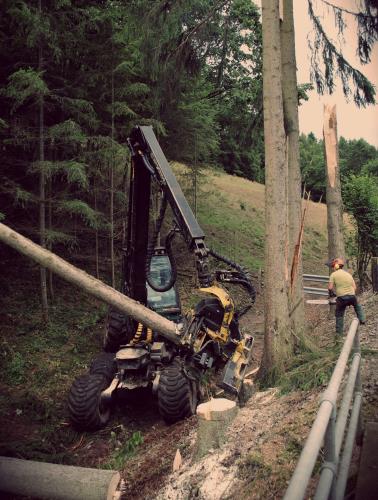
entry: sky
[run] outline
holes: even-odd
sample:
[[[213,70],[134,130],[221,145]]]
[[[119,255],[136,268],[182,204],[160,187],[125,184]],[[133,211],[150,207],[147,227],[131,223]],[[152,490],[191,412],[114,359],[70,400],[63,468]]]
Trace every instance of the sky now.
[[[332,95],[325,94],[320,97],[315,90],[308,93],[310,99],[299,107],[299,114],[300,132],[307,134],[312,131],[318,138],[322,138],[323,120],[323,110],[324,104],[336,104],[338,135],[348,139],[357,139],[362,138],[378,148],[378,104],[369,106],[365,108],[358,108],[353,101],[347,102],[343,94],[340,80],[336,80],[336,89]],[[294,11],[297,76],[298,83],[310,83],[310,50],[308,46],[308,36],[313,32],[312,25],[308,13],[308,0],[293,0]],[[371,63],[367,65],[360,65],[356,53],[357,47],[356,24],[352,15],[345,17],[348,26],[344,34],[344,40],[340,45],[344,56],[352,66],[360,70],[376,88],[376,100],[378,103],[378,44],[376,43],[371,54]],[[332,11],[322,7],[322,0],[314,0],[314,7],[318,7],[315,11],[322,20],[322,24],[327,33],[333,41],[337,41],[337,32]],[[329,2],[354,12],[358,10],[359,0],[329,0]],[[253,0],[257,5],[261,6],[261,0]]]
[[[323,107],[325,103],[336,104],[338,128],[338,135],[350,139],[364,138],[368,142],[378,148],[378,104],[369,106],[365,108],[358,108],[353,101],[347,102],[343,94],[340,81],[338,79],[336,91],[331,95],[318,96],[315,90],[309,93],[310,99],[299,107],[300,131],[307,134],[312,131],[318,138],[322,138],[323,116]],[[296,38],[297,78],[299,83],[310,82],[310,68],[309,57],[310,53],[307,37],[311,36],[312,26],[307,10],[307,0],[293,0]],[[344,35],[345,40],[341,45],[344,57],[355,67],[361,71],[376,87],[377,95],[376,99],[378,103],[378,44],[374,45],[370,65],[360,65],[356,56],[357,43],[356,34],[356,25],[352,15],[345,18],[348,25]],[[318,8],[317,13],[321,15],[323,25],[333,40],[337,40],[337,33],[332,12],[325,8]],[[356,0],[331,0],[335,5],[342,6],[352,11],[357,11]],[[321,7],[322,2],[318,0],[317,4]]]

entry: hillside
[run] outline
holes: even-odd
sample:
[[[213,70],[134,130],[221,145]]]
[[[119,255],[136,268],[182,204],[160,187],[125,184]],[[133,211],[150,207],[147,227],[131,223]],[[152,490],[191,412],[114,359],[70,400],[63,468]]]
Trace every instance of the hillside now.
[[[200,174],[198,182],[198,219],[206,234],[206,240],[209,246],[245,265],[251,270],[257,270],[263,266],[264,252],[264,185],[239,177],[233,176],[214,170],[208,170]],[[306,210],[303,253],[304,257],[304,272],[322,274],[326,269],[323,263],[327,260],[326,205],[310,201],[302,203]],[[189,192],[187,171],[183,165],[174,164],[175,171],[186,193]],[[191,200],[190,193],[187,199]]]
[[[178,447],[188,462],[191,455],[191,444],[196,425],[196,417],[169,427],[159,417],[156,402],[148,395],[127,398],[116,410],[114,416],[106,428],[94,434],[78,433],[68,425],[65,404],[66,394],[74,378],[86,370],[91,360],[101,349],[106,306],[74,289],[58,278],[54,278],[55,296],[49,326],[43,326],[40,321],[38,271],[37,266],[2,247],[0,282],[2,297],[0,331],[1,335],[0,416],[0,455],[102,468],[115,468],[123,471],[128,496],[134,498],[152,498],[171,468],[174,453]],[[281,398],[276,389],[256,394],[243,410],[235,439],[246,444],[246,451],[230,447],[231,458],[219,458],[226,469],[228,461],[242,457],[238,469],[239,479],[265,478],[273,466],[277,479],[276,489],[282,488],[300,448],[302,427],[293,427],[287,440],[281,439],[288,427],[294,425],[290,415],[294,403],[303,416],[304,429],[308,427],[319,389],[312,388]],[[208,245],[256,271],[263,266],[263,186],[240,178],[209,170],[202,176],[198,197],[198,218],[206,233]],[[325,219],[327,214],[323,205],[310,202],[306,219],[304,265],[306,271],[323,274],[326,255]],[[242,325],[256,336],[256,344],[253,361],[257,365],[261,354],[263,314],[261,297]],[[178,259],[180,286],[188,305],[193,302],[191,290],[195,283],[191,263],[181,254]],[[309,320],[325,336],[334,323],[313,309],[308,311]],[[271,465],[257,445],[264,444],[269,448],[282,445],[281,454]],[[178,176],[185,185],[183,166],[176,166]],[[245,434],[243,426],[253,421],[253,431]],[[281,473],[279,467],[286,461],[290,466]]]

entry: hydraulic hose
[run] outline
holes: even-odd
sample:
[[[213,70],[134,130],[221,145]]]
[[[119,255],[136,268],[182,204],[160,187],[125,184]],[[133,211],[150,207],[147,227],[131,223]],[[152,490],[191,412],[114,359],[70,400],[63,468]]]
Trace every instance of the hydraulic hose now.
[[[216,259],[225,263],[238,272],[233,274],[231,271],[217,271],[216,274],[217,278],[221,281],[232,283],[239,285],[246,289],[251,299],[251,303],[239,311],[238,312],[238,316],[240,317],[246,313],[251,307],[254,303],[256,298],[256,291],[253,284],[249,273],[247,269],[243,267],[231,260],[221,255],[215,251],[209,248],[209,254]]]

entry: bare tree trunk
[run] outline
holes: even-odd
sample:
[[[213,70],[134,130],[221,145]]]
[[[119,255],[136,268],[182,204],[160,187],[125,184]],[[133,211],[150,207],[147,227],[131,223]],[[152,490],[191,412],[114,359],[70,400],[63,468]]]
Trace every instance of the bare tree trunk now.
[[[372,282],[373,292],[378,293],[378,257],[372,257],[371,262],[371,272]]]
[[[225,19],[223,32],[224,34],[221,54],[220,61],[217,72],[216,87],[218,89],[221,87],[223,79],[225,63],[226,63],[226,58],[228,46],[228,38],[230,19],[230,6],[227,6],[227,12],[224,18]]]
[[[96,278],[99,279],[99,239],[98,228],[96,225],[95,234],[95,258],[96,274]],[[94,187],[93,185],[94,191],[94,206],[96,213],[97,211],[97,190],[96,181],[94,181]]]
[[[301,191],[301,179],[299,155],[299,131],[298,108],[298,98],[296,68],[295,37],[293,11],[293,0],[283,0],[283,20],[281,24],[281,48],[282,70],[282,83],[284,118],[287,144],[288,166],[288,188],[289,252],[289,262],[292,267],[290,297],[289,295],[292,325],[295,331],[302,331],[304,327],[303,273],[301,246],[301,222],[302,214]]]
[[[70,264],[61,258],[1,223],[0,224],[0,241],[2,241],[21,253],[34,260],[43,266],[49,269],[67,281],[72,283],[91,295],[103,301],[117,309],[127,314],[137,321],[154,330],[158,331],[163,336],[175,344],[180,344],[180,338],[177,334],[177,328],[175,323],[163,317],[134,300],[117,291],[83,271]]]
[[[111,136],[112,142],[110,174],[110,247],[111,269],[111,282],[114,289],[115,287],[115,282],[114,241],[114,143],[114,96],[114,72],[112,67],[111,86],[112,112],[111,123]]]
[[[45,175],[42,167],[40,168],[39,189],[39,198],[40,196],[39,210],[40,243],[42,247],[46,248],[46,216]],[[42,303],[42,316],[44,321],[48,322],[48,309],[47,284],[46,269],[40,266],[41,301]],[[45,146],[44,141],[44,101],[43,96],[40,96],[39,101],[39,161],[44,162],[44,150]],[[42,71],[43,67],[43,61],[42,42],[41,39],[39,43],[38,66],[39,71]],[[41,0],[38,0],[38,9],[40,18],[42,14],[42,7]]]
[[[279,14],[279,0],[262,0],[263,39],[263,82],[264,104],[265,168],[265,295],[265,326],[264,351],[260,373],[260,377],[264,377],[273,371],[281,372],[285,359],[291,354],[292,346],[292,337],[290,331],[290,326],[288,296],[289,274],[288,263],[288,220],[287,197],[287,164],[285,160],[285,149],[286,145],[283,112]]]
[[[52,231],[52,181],[51,176],[48,181],[48,227],[49,231]],[[49,270],[48,275],[48,285],[50,297],[53,302],[54,299],[53,276],[53,274],[51,270]],[[48,245],[48,249],[52,252],[53,246],[51,240]]]
[[[341,190],[339,166],[337,132],[336,105],[324,105],[324,125],[323,129],[326,164],[326,172],[327,184],[326,188],[327,204],[328,249],[328,259],[339,257],[345,259],[345,251],[343,233],[343,207],[341,195]]]

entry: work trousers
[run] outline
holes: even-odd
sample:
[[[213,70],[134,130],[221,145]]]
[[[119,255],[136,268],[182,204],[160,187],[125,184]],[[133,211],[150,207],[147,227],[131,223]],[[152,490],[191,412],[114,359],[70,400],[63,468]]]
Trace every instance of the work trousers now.
[[[336,309],[335,313],[336,319],[336,334],[341,335],[343,334],[344,324],[344,316],[346,307],[353,306],[356,314],[360,322],[361,323],[365,323],[365,315],[362,306],[359,304],[355,295],[346,295],[337,297],[336,304]]]

